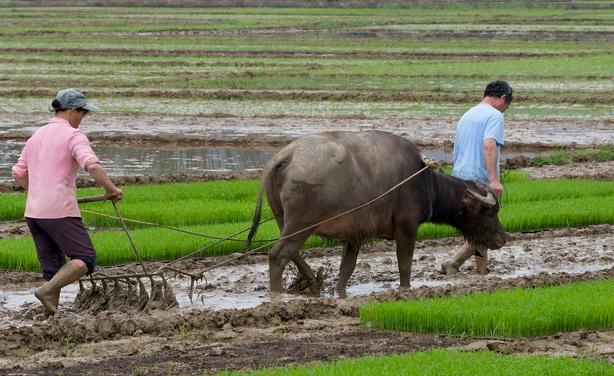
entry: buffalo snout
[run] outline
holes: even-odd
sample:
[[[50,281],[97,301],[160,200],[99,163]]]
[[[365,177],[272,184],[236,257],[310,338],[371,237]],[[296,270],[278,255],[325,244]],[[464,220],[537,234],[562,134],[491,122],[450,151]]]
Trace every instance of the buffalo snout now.
[[[488,246],[491,249],[498,249],[502,247],[506,244],[507,238],[507,234],[503,229],[501,232],[497,232],[493,237],[492,240],[492,244]]]

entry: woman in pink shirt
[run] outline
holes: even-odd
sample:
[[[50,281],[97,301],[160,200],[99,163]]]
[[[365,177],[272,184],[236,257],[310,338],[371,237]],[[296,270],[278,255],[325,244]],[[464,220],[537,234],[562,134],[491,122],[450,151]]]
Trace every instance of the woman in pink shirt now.
[[[61,288],[80,279],[84,274],[94,272],[96,260],[95,250],[81,219],[76,196],[76,183],[77,173],[80,167],[88,172],[95,182],[106,190],[105,197],[111,200],[121,200],[122,192],[110,180],[102,167],[87,138],[79,129],[83,117],[89,112],[98,112],[99,108],[87,102],[85,96],[77,90],[72,88],[59,91],[52,104],[55,115],[48,124],[39,129],[28,139],[19,159],[12,171],[13,177],[27,192],[25,218],[36,246],[37,254],[42,267],[43,278],[49,282],[35,290],[35,295],[41,302],[48,313],[53,314],[57,311]],[[71,257],[70,261],[66,264],[66,256]]]

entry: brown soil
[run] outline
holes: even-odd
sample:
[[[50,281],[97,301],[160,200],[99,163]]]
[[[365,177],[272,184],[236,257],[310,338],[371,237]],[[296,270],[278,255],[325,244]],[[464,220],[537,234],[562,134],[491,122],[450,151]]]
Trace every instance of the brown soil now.
[[[522,168],[522,170],[528,173],[529,177],[536,179],[564,178],[569,179],[577,178],[614,181],[614,161],[609,161],[607,162],[579,163],[574,163],[569,165],[557,166],[530,167]]]
[[[92,141],[101,144],[183,147],[192,146],[227,146],[252,147],[260,146],[277,147],[285,145],[297,136],[324,131],[348,131],[385,130],[413,140],[419,147],[452,150],[456,120],[437,119],[385,118],[310,118],[283,116],[273,117],[241,117],[222,114],[211,116],[150,115],[136,114],[106,114],[102,116],[93,115],[85,121],[82,127]],[[506,143],[502,158],[507,150],[525,151],[597,146],[611,144],[614,136],[614,120],[577,121],[573,120],[550,119],[546,120],[506,120]],[[49,119],[49,113],[20,114],[16,113],[4,113],[0,123],[0,140],[26,140],[38,127]],[[573,131],[573,139],[568,135]]]
[[[380,58],[469,58],[475,59],[480,54],[475,52],[466,53],[461,51],[441,52],[417,51],[390,51],[386,52],[372,51],[328,51],[324,52],[310,51],[246,50],[237,51],[221,50],[194,50],[186,49],[170,50],[124,49],[102,48],[90,49],[82,48],[0,48],[3,53],[33,53],[42,54],[49,52],[73,55],[95,56],[99,55],[110,56],[181,56],[224,57],[229,56],[242,57],[240,56],[250,57],[254,56],[261,57],[273,57],[277,58],[292,57],[363,58],[367,57]],[[503,57],[516,58],[550,56],[589,56],[597,53],[581,51],[575,52],[509,52],[489,51],[487,57]],[[200,64],[187,62],[188,65]],[[2,61],[11,61],[2,57]],[[139,65],[143,62],[134,62]],[[212,63],[199,63],[208,65]],[[272,65],[268,62],[267,67]]]
[[[0,308],[0,312],[11,325],[4,323],[0,331],[0,373],[77,375],[112,374],[169,374],[188,374],[210,372],[222,369],[244,369],[313,361],[338,359],[369,354],[390,354],[439,347],[458,346],[468,349],[484,349],[507,353],[540,353],[604,359],[614,363],[614,331],[584,331],[554,335],[543,338],[503,339],[478,339],[370,330],[359,325],[358,307],[368,301],[424,298],[521,287],[528,288],[561,284],[576,281],[614,278],[613,228],[609,224],[581,229],[565,229],[513,235],[503,249],[491,253],[490,276],[478,276],[469,262],[457,276],[444,276],[437,271],[439,263],[447,258],[462,242],[456,238],[420,242],[417,246],[412,277],[413,283],[436,282],[441,284],[404,290],[392,288],[398,283],[393,244],[389,242],[372,243],[363,250],[349,287],[370,283],[384,288],[368,295],[358,295],[345,299],[337,299],[327,293],[334,285],[341,249],[337,247],[311,250],[305,254],[312,267],[324,270],[324,296],[320,298],[291,295],[272,300],[266,297],[266,255],[257,255],[237,260],[219,269],[208,272],[207,281],[200,291],[205,302],[220,297],[235,297],[264,295],[264,303],[243,309],[199,309],[198,304],[168,311],[136,312],[132,310],[74,311],[69,303],[62,304],[60,314],[46,320],[38,303],[27,303],[17,310]],[[32,273],[0,273],[0,286],[8,294],[14,286],[31,285]],[[233,256],[184,261],[176,267],[196,271]],[[104,269],[108,274],[137,270],[136,264]],[[286,277],[293,279],[291,270]]]
[[[140,35],[161,36],[233,36],[242,35],[261,36],[265,35],[272,37],[283,35],[287,37],[309,33],[313,34],[317,33],[328,37],[333,36],[337,38],[395,38],[429,40],[491,40],[495,33],[498,40],[528,40],[567,41],[571,40],[580,41],[611,41],[614,33],[606,30],[511,30],[497,31],[481,29],[469,30],[435,30],[415,28],[408,30],[388,30],[384,28],[333,30],[305,27],[269,27],[271,28],[238,29],[195,30],[185,31],[163,31],[141,32]],[[49,31],[27,31],[19,33],[11,33],[12,36],[24,35],[28,36],[39,35],[49,35]],[[96,35],[133,35],[133,32],[97,32]],[[64,51],[61,49],[53,51]]]
[[[94,89],[88,90],[88,95],[95,97],[136,97],[159,98],[185,98],[205,100],[216,99],[229,100],[233,99],[248,100],[297,100],[320,101],[348,101],[346,100],[376,102],[381,101],[440,102],[474,103],[479,98],[479,94],[475,92],[448,93],[435,91],[402,91],[388,92],[368,90],[360,91],[345,91],[337,90],[333,91],[319,90],[227,90],[193,89],[172,90],[162,89],[138,89],[126,88],[124,89]],[[550,92],[545,94],[535,93],[525,93],[515,96],[515,103],[521,103],[542,104],[546,103],[581,104],[614,104],[614,96],[602,93],[578,93]],[[0,96],[31,96],[51,98],[55,95],[54,89],[4,89],[0,91]]]
[[[307,262],[322,274],[322,297],[286,295],[277,300],[268,297],[267,256],[256,255],[235,261],[206,273],[207,281],[196,287],[201,302],[191,304],[185,299],[186,279],[169,278],[181,304],[178,309],[137,312],[129,305],[110,310],[90,306],[78,311],[71,301],[61,301],[60,314],[46,319],[39,304],[30,300],[14,308],[10,299],[31,299],[31,290],[42,282],[38,273],[0,272],[0,374],[41,375],[112,375],[137,374],[158,375],[201,374],[225,369],[236,370],[314,361],[340,359],[370,354],[388,354],[451,346],[511,353],[538,353],[602,359],[614,363],[614,330],[586,331],[558,334],[542,338],[504,339],[479,339],[370,330],[360,326],[358,312],[359,305],[374,300],[414,299],[511,288],[555,285],[576,281],[614,278],[614,228],[610,224],[579,229],[564,229],[525,234],[513,234],[505,247],[491,254],[489,276],[476,275],[472,263],[467,263],[456,276],[441,275],[438,267],[460,246],[461,240],[457,238],[421,242],[417,245],[412,276],[413,290],[399,290],[393,243],[377,242],[363,247],[355,273],[349,281],[348,291],[357,290],[349,299],[335,299],[333,289],[341,251],[339,247],[315,249],[306,253]],[[454,125],[435,120],[257,118],[131,115],[111,115],[84,127],[96,142],[147,143],[177,145],[192,142],[250,145],[283,145],[298,134],[328,129],[385,129],[415,139],[419,144],[450,148]],[[610,121],[568,122],[565,126],[586,130],[574,138],[575,145],[568,145],[567,135],[552,133],[549,129],[561,126],[560,121],[518,122],[509,123],[506,130],[507,146],[527,147],[527,139],[537,148],[573,147],[609,144],[612,125]],[[594,177],[612,180],[614,163],[603,163],[526,169],[532,177]],[[123,184],[257,177],[259,171],[241,173],[224,173],[201,176],[129,177],[116,181]],[[45,121],[49,114],[7,114],[2,121],[9,123],[14,119],[33,123],[31,127],[18,131],[10,130],[0,137],[10,139],[20,132],[26,137],[37,122]],[[183,261],[176,266],[195,273],[233,256]],[[23,223],[0,224],[0,238],[28,233]],[[103,269],[108,274],[139,271],[135,264]],[[286,286],[292,282],[295,271],[288,267]],[[241,302],[257,298],[257,303],[239,309]],[[173,129],[157,129],[155,124],[173,124]],[[231,308],[223,308],[224,299],[232,299]],[[5,185],[4,190],[14,189],[13,185]]]

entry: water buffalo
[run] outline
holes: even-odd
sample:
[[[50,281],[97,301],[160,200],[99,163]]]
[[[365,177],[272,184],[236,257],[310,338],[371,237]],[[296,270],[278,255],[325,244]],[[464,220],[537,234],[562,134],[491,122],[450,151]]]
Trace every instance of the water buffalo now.
[[[264,190],[282,236],[291,234],[367,202],[379,195],[425,166],[418,148],[407,139],[381,131],[363,132],[327,132],[299,137],[277,153],[265,167],[251,231],[248,237],[248,246],[256,232],[261,215],[262,197]],[[497,217],[499,206],[494,194],[485,185],[452,177],[433,169],[427,169],[413,179],[369,206],[278,242],[269,253],[270,289],[272,293],[282,292],[282,272],[290,260],[294,261],[303,277],[313,281],[315,275],[299,254],[299,250],[311,233],[343,241],[343,252],[336,292],[341,296],[345,296],[346,283],[354,270],[361,242],[370,237],[395,239],[401,287],[409,287],[411,266],[418,226],[423,222],[446,223],[460,230],[467,240],[478,246],[497,249],[505,244],[506,234]]]

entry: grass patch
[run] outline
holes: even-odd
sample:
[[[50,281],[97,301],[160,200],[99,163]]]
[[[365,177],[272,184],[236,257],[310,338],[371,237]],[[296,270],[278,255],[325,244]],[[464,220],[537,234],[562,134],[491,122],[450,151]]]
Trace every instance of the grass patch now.
[[[360,308],[361,323],[366,326],[393,330],[454,335],[466,335],[474,337],[514,337],[550,335],[562,331],[609,329],[614,328],[614,279],[604,281],[575,283],[567,285],[532,289],[516,289],[491,293],[479,293],[462,296],[410,301],[401,301],[381,303],[370,303]]]
[[[249,227],[255,205],[259,184],[257,180],[226,181],[146,185],[122,187],[126,198],[117,205],[124,218],[177,227],[183,230],[222,238]],[[524,173],[514,171],[505,177],[506,194],[503,199],[499,217],[505,229],[511,232],[566,227],[581,227],[595,224],[614,223],[614,183],[606,181],[574,180],[561,179],[529,181]],[[213,243],[213,240],[164,229],[152,228],[146,225],[127,222],[138,248],[147,260],[172,260]],[[118,220],[83,212],[84,224],[104,230],[92,233],[92,239],[98,252],[98,263],[102,266],[134,261],[126,236],[119,228]],[[39,270],[31,237],[11,237],[0,240],[0,268],[19,270]],[[14,220],[22,218],[25,205],[25,195],[17,193],[0,194],[0,219],[5,220]],[[458,231],[450,226],[425,223],[419,227],[418,239],[433,239],[460,235]],[[212,256],[244,251],[244,243],[228,241],[214,246],[198,256]],[[279,237],[279,231],[272,221],[260,227],[257,239],[273,239]],[[109,203],[91,203],[82,205],[82,209],[115,216],[114,210]],[[304,247],[308,248],[336,244],[322,238],[311,237]],[[79,197],[100,194],[100,188],[78,189]],[[271,217],[270,209],[264,204],[263,219]],[[237,238],[244,239],[245,233]]]
[[[614,160],[614,147],[607,145],[594,148],[582,149],[570,151],[557,151],[547,156],[541,156],[533,158],[531,161],[533,166],[556,165],[565,165],[577,162],[605,162]]]
[[[143,259],[148,261],[165,260],[173,260],[196,250],[201,249],[217,242],[215,239],[208,239],[184,234],[169,230],[154,228],[130,230],[130,235],[134,241]],[[125,232],[118,230],[89,233],[97,251],[97,265],[106,266],[136,261]],[[35,248],[32,237],[23,237],[9,238],[0,240],[0,269],[4,269],[24,271],[37,271],[41,269],[36,256]],[[209,235],[224,237],[249,227],[249,222],[234,223],[228,223],[216,225],[182,227],[182,229],[197,233],[205,233]],[[233,241],[224,241],[195,256],[216,256],[244,250],[244,243]],[[280,235],[275,224],[270,222],[262,225],[258,233],[257,240],[275,238]],[[311,237],[307,244],[312,247],[325,244],[325,240],[315,237]]]
[[[308,375],[312,376],[345,375],[405,375],[410,376],[437,375],[479,376],[506,375],[542,376],[547,375],[587,375],[600,376],[611,375],[614,371],[614,366],[604,361],[595,361],[583,359],[574,359],[567,357],[552,357],[525,355],[504,355],[493,352],[464,352],[453,349],[438,349],[428,351],[388,356],[372,356],[353,359],[348,359],[302,366],[296,365],[265,369],[256,371],[234,372],[221,372],[217,375],[272,375],[297,376]]]

